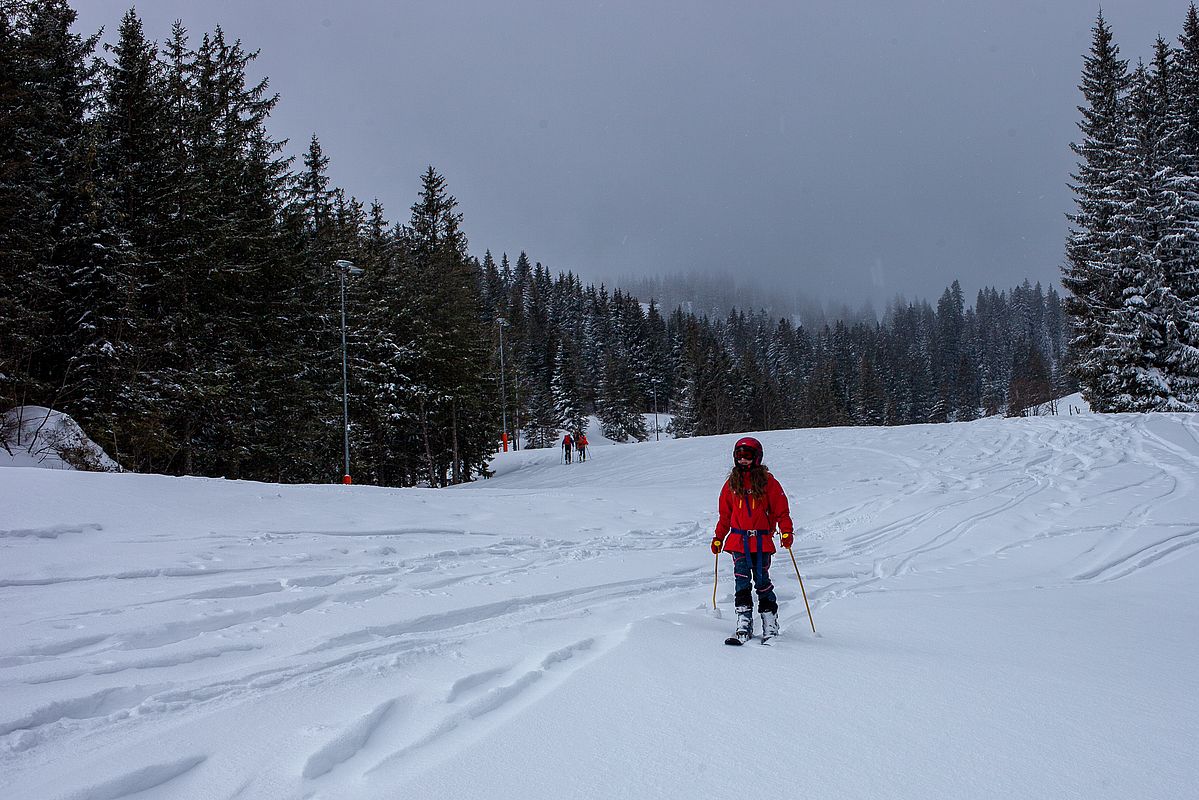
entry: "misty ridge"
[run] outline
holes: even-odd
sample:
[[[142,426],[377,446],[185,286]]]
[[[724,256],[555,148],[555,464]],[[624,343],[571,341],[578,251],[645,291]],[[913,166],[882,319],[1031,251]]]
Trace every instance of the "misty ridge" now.
[[[787,318],[792,325],[815,330],[841,323],[851,326],[858,324],[892,324],[897,314],[910,305],[925,305],[929,298],[915,297],[911,300],[903,293],[898,293],[884,304],[881,311],[873,299],[858,303],[815,296],[798,286],[788,288],[786,279],[746,279],[727,271],[677,272],[660,275],[627,275],[613,279],[610,284],[647,302],[653,299],[659,307],[669,310],[680,308],[684,311],[713,319],[721,319],[740,311],[759,312],[776,319]],[[998,287],[986,286],[983,291],[995,292]],[[1027,289],[1034,288],[1026,279],[1022,285]],[[951,290],[952,277],[944,289]]]
[[[613,279],[612,284],[639,298],[655,300],[660,306],[669,309],[680,307],[685,311],[717,319],[737,310],[762,311],[773,317],[789,319],[793,324],[813,328],[819,328],[839,321],[851,324],[859,322],[878,322],[880,317],[872,302],[866,302],[854,308],[847,302],[827,301],[809,295],[800,288],[787,288],[765,278],[755,281],[737,277],[727,271],[711,271],[691,273],[677,271],[662,275],[627,275]]]

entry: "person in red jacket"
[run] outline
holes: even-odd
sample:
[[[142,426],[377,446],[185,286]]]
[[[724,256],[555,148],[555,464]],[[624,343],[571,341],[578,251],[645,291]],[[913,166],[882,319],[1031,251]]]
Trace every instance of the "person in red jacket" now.
[[[737,616],[736,639],[743,642],[753,637],[753,608],[751,588],[756,589],[763,639],[778,635],[778,604],[769,573],[771,558],[776,549],[773,534],[778,527],[782,546],[791,549],[794,538],[787,498],[780,484],[762,463],[763,451],[761,443],[751,436],[737,440],[733,450],[734,465],[722,488],[719,500],[719,517],[711,547],[713,553],[728,552],[733,556],[735,584],[735,605]]]
[[[572,451],[573,441],[569,432],[564,437],[562,441],[564,461],[566,464],[570,464],[572,460]]]

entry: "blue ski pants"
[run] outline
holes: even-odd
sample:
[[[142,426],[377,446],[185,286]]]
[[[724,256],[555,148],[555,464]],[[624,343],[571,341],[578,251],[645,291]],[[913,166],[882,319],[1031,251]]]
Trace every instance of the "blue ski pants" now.
[[[772,556],[770,553],[745,553],[733,552],[735,587],[735,606],[741,608],[753,606],[752,600],[751,587],[756,587],[759,612],[777,612],[777,600],[769,574],[769,570]]]

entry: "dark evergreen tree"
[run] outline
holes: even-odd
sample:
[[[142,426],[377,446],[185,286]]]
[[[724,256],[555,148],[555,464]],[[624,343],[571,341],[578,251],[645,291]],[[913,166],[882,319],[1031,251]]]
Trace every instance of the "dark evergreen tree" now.
[[[1159,40],[1156,77],[1140,64],[1134,72],[1128,106],[1128,118],[1119,150],[1122,168],[1110,191],[1120,201],[1112,219],[1121,246],[1109,258],[1114,284],[1120,294],[1095,353],[1102,365],[1098,383],[1105,411],[1143,411],[1164,410],[1169,404],[1170,391],[1162,361],[1166,344],[1162,303],[1164,290],[1161,257],[1166,232],[1175,214],[1176,195],[1166,187],[1176,171],[1167,141],[1166,112],[1169,106],[1169,63],[1164,41]]]
[[[647,411],[652,411],[659,420],[656,424],[662,427],[661,414],[666,411],[669,399],[675,390],[675,363],[672,357],[670,338],[666,323],[655,301],[651,299],[646,315],[645,323],[646,347],[646,375],[650,405]]]
[[[552,382],[552,391],[556,418],[561,428],[572,434],[586,430],[587,424],[587,417],[579,391],[577,372],[578,358],[564,342],[557,351]]]
[[[87,305],[93,321],[84,345],[86,369],[92,376],[91,401],[77,419],[119,461],[132,468],[144,468],[163,453],[164,432],[153,409],[159,395],[152,378],[157,373],[160,338],[156,323],[155,297],[161,281],[158,236],[168,217],[165,196],[169,149],[164,123],[168,107],[165,81],[155,45],[145,38],[141,21],[131,9],[122,20],[117,43],[106,47],[113,57],[102,65],[103,101],[95,117],[97,181],[103,208],[106,265],[95,272]]]
[[[483,474],[499,434],[494,412],[494,383],[490,363],[489,328],[484,318],[481,278],[468,256],[456,200],[447,192],[444,178],[431,167],[423,174],[420,198],[413,208],[407,236],[410,299],[407,372],[413,380],[409,388],[417,409],[429,484],[436,486],[468,480],[476,473]]]
[[[826,358],[817,363],[807,387],[805,402],[806,408],[805,418],[809,427],[827,427],[848,425],[852,421],[844,381],[834,362]]]
[[[865,353],[859,359],[859,371],[857,376],[858,388],[852,418],[853,423],[859,425],[882,425],[886,418],[886,401],[883,384],[874,366],[874,356],[870,353]]]
[[[1111,189],[1123,176],[1125,160],[1121,153],[1127,119],[1126,94],[1130,81],[1127,62],[1119,57],[1119,47],[1114,43],[1111,30],[1100,12],[1094,27],[1091,51],[1085,58],[1081,85],[1085,105],[1080,106],[1082,141],[1071,146],[1080,159],[1072,184],[1077,211],[1069,217],[1073,226],[1067,241],[1067,263],[1063,269],[1063,285],[1071,293],[1066,306],[1074,320],[1073,365],[1085,397],[1097,411],[1111,410],[1112,400],[1101,382],[1104,368],[1100,347],[1122,298],[1115,276],[1118,255],[1127,245],[1127,233],[1121,229],[1117,219],[1122,202]]]
[[[938,302],[937,311],[937,348],[940,358],[941,369],[938,384],[938,404],[937,421],[957,418],[961,377],[958,373],[963,349],[964,308],[964,297],[960,284],[955,280],[950,288],[946,289]]]
[[[1007,415],[1014,417],[1035,413],[1039,406],[1052,400],[1049,369],[1040,350],[1031,338],[1024,338],[1017,348],[1008,395]]]
[[[87,391],[73,380],[82,347],[86,346],[89,320],[70,316],[84,308],[86,297],[100,277],[93,269],[104,222],[96,216],[95,166],[90,121],[99,90],[93,57],[97,36],[85,37],[71,32],[77,16],[65,0],[5,3],[0,13],[0,92],[6,100],[0,108],[0,189],[0,262],[4,266],[0,289],[0,396],[8,403],[36,404],[74,410]]]
[[[527,447],[535,449],[557,446],[558,436],[562,429],[560,420],[550,391],[536,384],[529,390],[525,407],[525,429]]]
[[[487,316],[492,319],[504,317],[507,312],[507,300],[500,272],[492,256],[491,251],[487,250],[482,261],[478,267],[483,276],[483,299]]]
[[[1175,129],[1176,149],[1179,167],[1170,187],[1177,195],[1177,213],[1163,249],[1164,286],[1168,287],[1169,295],[1163,299],[1166,322],[1167,349],[1165,360],[1171,375],[1171,386],[1179,407],[1199,411],[1199,13],[1193,3],[1189,6],[1175,61],[1175,107],[1170,122]]]

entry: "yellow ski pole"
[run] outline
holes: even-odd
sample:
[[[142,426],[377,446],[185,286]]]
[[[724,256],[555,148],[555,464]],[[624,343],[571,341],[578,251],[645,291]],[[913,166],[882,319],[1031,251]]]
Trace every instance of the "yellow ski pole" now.
[[[719,552],[715,556],[714,581],[712,601],[713,609],[717,611],[717,605],[716,601],[719,566]]]
[[[815,627],[803,582],[793,553],[790,548],[787,548],[794,566],[801,588],[801,593],[802,593],[809,618],[810,623],[813,633],[817,633]]]

